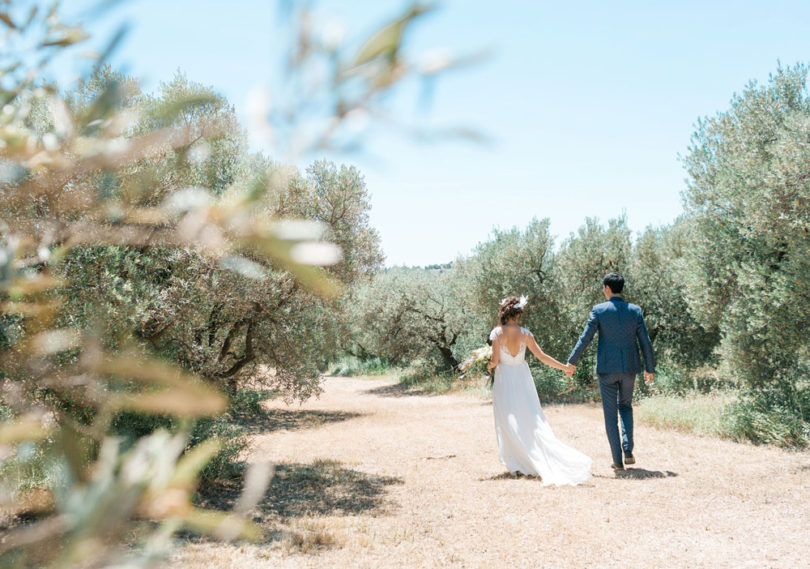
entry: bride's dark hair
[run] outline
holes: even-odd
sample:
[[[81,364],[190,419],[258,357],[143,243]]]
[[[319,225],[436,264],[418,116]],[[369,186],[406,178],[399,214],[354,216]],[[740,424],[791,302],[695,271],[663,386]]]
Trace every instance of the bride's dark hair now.
[[[516,296],[511,296],[506,298],[505,298],[499,307],[498,318],[501,325],[505,324],[510,320],[519,316],[523,311],[522,307],[516,306],[516,305],[520,304],[520,298]]]

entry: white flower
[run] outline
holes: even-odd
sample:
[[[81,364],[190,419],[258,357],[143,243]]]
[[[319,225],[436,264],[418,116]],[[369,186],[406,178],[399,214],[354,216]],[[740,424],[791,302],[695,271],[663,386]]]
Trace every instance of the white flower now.
[[[519,301],[519,302],[514,305],[514,308],[518,309],[522,309],[526,307],[528,303],[528,300],[526,296],[520,296]],[[507,301],[508,297],[501,300],[500,305],[502,305]]]
[[[293,261],[299,264],[307,265],[328,266],[336,264],[342,259],[342,249],[336,244],[326,242],[304,241],[293,245],[290,250],[290,256]]]

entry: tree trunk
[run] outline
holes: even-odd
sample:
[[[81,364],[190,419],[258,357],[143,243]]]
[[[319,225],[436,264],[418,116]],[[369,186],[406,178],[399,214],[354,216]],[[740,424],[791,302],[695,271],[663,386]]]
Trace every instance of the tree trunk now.
[[[458,368],[459,363],[453,355],[452,350],[448,347],[438,347],[440,353],[444,361],[447,368],[454,370]]]

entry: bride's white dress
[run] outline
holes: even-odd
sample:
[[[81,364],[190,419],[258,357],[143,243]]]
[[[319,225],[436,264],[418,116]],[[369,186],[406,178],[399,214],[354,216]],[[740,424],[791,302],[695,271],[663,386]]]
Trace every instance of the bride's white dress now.
[[[510,353],[504,342],[500,342],[499,362],[495,370],[493,393],[494,420],[498,443],[500,460],[510,471],[541,477],[543,485],[577,485],[591,478],[592,459],[559,441],[554,434],[544,415],[530,370],[525,360],[526,344],[524,339],[531,336],[531,331],[521,327],[521,344],[516,356]],[[492,331],[490,338],[494,341],[502,335],[502,330],[497,328]]]

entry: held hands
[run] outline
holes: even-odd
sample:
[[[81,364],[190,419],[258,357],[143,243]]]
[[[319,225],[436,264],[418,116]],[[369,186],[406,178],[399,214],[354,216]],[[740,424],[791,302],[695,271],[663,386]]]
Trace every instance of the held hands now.
[[[575,372],[576,370],[576,366],[570,363],[567,363],[564,369],[562,370],[567,377],[571,378]]]
[[[652,384],[654,380],[654,373],[646,372],[644,374],[644,379],[645,385],[649,385],[648,386]]]

